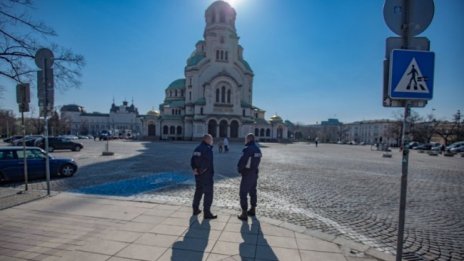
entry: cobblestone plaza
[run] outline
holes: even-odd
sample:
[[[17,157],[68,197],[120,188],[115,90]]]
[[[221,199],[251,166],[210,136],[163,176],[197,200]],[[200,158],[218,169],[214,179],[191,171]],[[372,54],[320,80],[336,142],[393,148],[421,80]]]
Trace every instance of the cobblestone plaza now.
[[[263,157],[261,166],[258,193],[258,215],[264,216],[350,239],[389,253],[395,253],[401,169],[401,154],[394,150],[392,158],[383,158],[382,153],[371,150],[369,146],[332,145],[323,144],[317,148],[313,144],[302,143],[286,144],[262,143]],[[410,162],[404,257],[408,260],[464,260],[464,255],[464,179],[464,157],[435,157],[411,151]],[[55,156],[73,156],[82,167],[74,178],[52,180],[52,191],[77,191],[94,186],[114,183],[113,191],[127,191],[127,184],[122,188],[119,181],[161,173],[175,173],[186,176],[182,181],[163,188],[139,192],[135,189],[130,198],[145,201],[180,203],[190,205],[193,192],[193,182],[189,168],[189,158],[196,143],[158,143],[111,141],[110,149],[116,153],[114,157],[99,156],[104,147],[104,142],[85,141],[85,150],[77,153],[55,152]],[[215,196],[213,208],[226,208],[239,210],[238,193],[240,178],[236,172],[236,164],[242,148],[241,144],[235,143],[228,154],[220,154],[215,151]],[[34,189],[45,189],[45,182],[39,181],[30,185]]]

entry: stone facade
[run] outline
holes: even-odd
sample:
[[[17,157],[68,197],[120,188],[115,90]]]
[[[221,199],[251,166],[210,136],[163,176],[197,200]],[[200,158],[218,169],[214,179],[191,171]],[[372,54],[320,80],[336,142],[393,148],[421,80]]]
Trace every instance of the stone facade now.
[[[65,105],[61,108],[61,118],[66,121],[70,128],[70,134],[77,135],[98,135],[102,130],[111,131],[114,135],[124,137],[130,137],[142,135],[143,117],[139,115],[138,110],[133,103],[130,106],[126,100],[121,105],[117,106],[113,101],[109,113],[97,113],[99,112],[90,113],[86,112],[82,106],[73,104]]]
[[[175,80],[166,88],[164,101],[159,107],[159,113],[153,111],[151,115],[147,115],[144,121],[144,135],[166,139],[182,139],[189,140],[201,138],[205,133],[209,133],[216,137],[243,138],[248,132],[257,134],[258,138],[271,140],[287,138],[287,127],[279,116],[275,115],[271,120],[265,120],[265,111],[253,106],[253,80],[254,74],[250,66],[244,58],[243,53],[243,48],[239,43],[239,39],[235,26],[236,12],[229,4],[223,1],[216,1],[208,7],[205,13],[206,26],[203,34],[204,39],[197,42],[194,50],[186,62],[184,73],[185,78]]]

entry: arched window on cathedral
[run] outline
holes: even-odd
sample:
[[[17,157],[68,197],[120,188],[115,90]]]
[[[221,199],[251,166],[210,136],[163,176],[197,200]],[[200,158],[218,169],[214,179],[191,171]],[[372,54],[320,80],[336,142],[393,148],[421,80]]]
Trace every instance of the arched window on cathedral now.
[[[224,52],[222,49],[220,52],[220,60],[223,60],[224,58]]]
[[[200,115],[203,115],[203,107],[201,107],[200,110]]]
[[[226,93],[225,86],[222,86],[221,93],[221,102],[224,103],[225,103],[225,97]]]
[[[216,50],[216,60],[219,60],[219,55],[220,51],[218,50]]]
[[[213,12],[212,17],[212,23],[215,23],[216,19],[216,16],[215,12]]]
[[[228,52],[226,50],[225,55],[225,59],[227,62],[228,58]]]
[[[192,97],[191,93],[192,94],[193,93],[189,92],[189,101],[191,101]]]
[[[178,95],[178,92],[176,88],[175,93],[175,97],[179,96]]]
[[[227,103],[231,103],[231,91],[230,88],[227,92]]]
[[[219,96],[220,98],[220,92],[219,88],[217,89],[216,90],[216,103],[219,103],[220,99]]]
[[[166,126],[163,126],[163,134],[167,135],[168,133],[168,126],[164,125]]]
[[[170,134],[174,135],[176,130],[175,126],[171,126],[170,129]]]
[[[219,17],[221,23],[225,23],[225,14],[224,10],[220,10]]]

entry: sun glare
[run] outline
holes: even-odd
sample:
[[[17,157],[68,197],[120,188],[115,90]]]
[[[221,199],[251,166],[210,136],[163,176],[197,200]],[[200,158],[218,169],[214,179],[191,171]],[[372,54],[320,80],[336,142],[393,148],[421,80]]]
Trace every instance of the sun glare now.
[[[225,0],[225,2],[228,2],[231,6],[235,8],[235,7],[239,6],[237,5],[239,4],[244,0]]]

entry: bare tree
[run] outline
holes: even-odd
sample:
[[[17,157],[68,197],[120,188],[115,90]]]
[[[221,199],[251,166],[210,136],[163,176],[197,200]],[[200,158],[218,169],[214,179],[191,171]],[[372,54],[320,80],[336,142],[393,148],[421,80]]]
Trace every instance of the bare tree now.
[[[65,89],[71,87],[76,87],[80,85],[81,68],[85,65],[84,57],[78,54],[74,54],[71,50],[59,46],[49,41],[53,37],[57,36],[56,32],[50,27],[39,21],[35,21],[30,18],[29,12],[33,10],[33,5],[32,0],[4,0],[0,2],[0,77],[12,80],[18,83],[31,82],[35,77],[37,69],[34,63],[35,53],[39,48],[46,47],[52,50],[54,54],[54,65],[55,85],[60,88]]]

